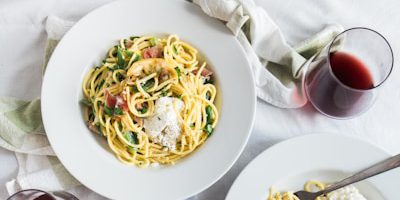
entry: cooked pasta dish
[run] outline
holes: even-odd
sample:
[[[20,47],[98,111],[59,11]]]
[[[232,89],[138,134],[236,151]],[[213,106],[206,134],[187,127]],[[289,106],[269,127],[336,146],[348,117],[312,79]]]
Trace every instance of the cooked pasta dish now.
[[[366,199],[358,190],[355,186],[351,185],[350,185],[343,188],[333,191],[329,193],[325,196],[317,197],[316,200],[366,200]],[[268,199],[266,200],[300,200],[294,193],[290,191],[284,192],[282,193],[277,191],[270,187]],[[328,185],[319,181],[312,180],[308,181],[304,184],[304,190],[310,192],[316,192],[322,190],[324,190],[327,186]]]
[[[84,115],[87,121],[87,125],[90,130],[105,137],[110,148],[121,162],[143,168],[160,164],[169,165],[190,154],[210,137],[218,121],[218,111],[215,105],[217,90],[214,84],[214,76],[207,64],[199,59],[197,50],[187,43],[181,41],[177,35],[171,35],[165,38],[151,36],[133,37],[120,40],[118,45],[111,48],[100,66],[95,67],[89,70],[83,80],[82,87],[84,97],[81,102],[84,106]]]

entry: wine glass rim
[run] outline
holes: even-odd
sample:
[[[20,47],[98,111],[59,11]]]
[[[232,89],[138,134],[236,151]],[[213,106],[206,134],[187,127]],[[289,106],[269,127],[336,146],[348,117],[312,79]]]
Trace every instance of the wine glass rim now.
[[[327,60],[328,60],[330,74],[333,76],[336,81],[344,87],[349,89],[355,91],[363,92],[375,89],[382,85],[388,78],[392,72],[394,64],[394,57],[392,48],[390,44],[386,38],[380,33],[370,28],[364,27],[355,27],[344,30],[340,33],[334,37],[334,38],[330,44],[328,49],[328,55],[330,51],[334,43],[339,37],[347,32],[354,30],[364,30],[372,32],[376,34],[382,38],[385,42],[389,48],[391,56],[391,63],[389,71],[385,77],[379,82],[379,84],[373,86],[373,87],[366,89],[359,89],[351,87],[345,84],[333,73],[331,64],[330,63],[330,57],[329,55],[327,56]]]
[[[53,200],[55,200],[55,199],[52,195],[45,191],[38,189],[23,189],[25,190],[21,190],[13,194],[9,197],[8,196],[7,200],[10,200],[15,197],[15,196],[24,192],[32,191],[41,192],[41,193],[49,195]]]

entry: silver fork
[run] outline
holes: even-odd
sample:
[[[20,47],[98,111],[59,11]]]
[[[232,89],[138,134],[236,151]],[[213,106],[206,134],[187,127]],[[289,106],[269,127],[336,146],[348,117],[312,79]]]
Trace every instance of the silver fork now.
[[[316,192],[298,191],[294,193],[300,200],[314,200],[318,197],[322,195],[326,195],[331,192],[338,189],[346,186],[363,180],[395,168],[396,168],[400,166],[400,154],[397,155],[389,158],[376,164],[351,176],[333,184],[329,186],[323,190]]]

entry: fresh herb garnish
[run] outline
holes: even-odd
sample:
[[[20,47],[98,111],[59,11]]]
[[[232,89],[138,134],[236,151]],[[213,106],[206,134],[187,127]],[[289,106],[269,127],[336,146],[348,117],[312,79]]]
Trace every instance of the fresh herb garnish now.
[[[104,107],[104,113],[110,116],[113,116],[113,110],[109,107],[106,105]]]
[[[131,35],[130,40],[134,41],[133,40],[140,37],[137,36],[132,36]]]
[[[118,72],[116,75],[116,76],[119,82],[120,80],[120,83],[123,79],[124,81],[125,76],[122,74]]]
[[[153,37],[149,39],[149,41],[152,47],[157,45],[158,41],[157,38]]]
[[[131,144],[139,144],[139,143],[136,133],[134,133],[129,131],[124,133],[124,138]]]
[[[211,137],[211,135],[213,131],[212,125],[211,124],[207,124],[205,127],[205,130],[209,137],[210,135]]]
[[[137,148],[131,147],[133,146],[128,146],[128,150],[133,153],[134,152],[138,151],[135,149]]]
[[[181,71],[179,67],[175,67],[175,70],[178,76],[179,79],[181,75]]]
[[[147,81],[143,84],[142,85],[143,90],[147,91],[149,89],[155,84],[155,80],[153,79],[151,79]]]
[[[118,45],[116,45],[112,48],[114,48],[113,53],[112,52],[113,57],[117,56]]]
[[[211,99],[211,97],[208,91],[206,94],[206,99],[209,100]]]
[[[118,65],[114,65],[112,69],[112,71],[120,69],[124,69],[124,66]]]
[[[120,66],[124,66],[125,62],[122,52],[119,48],[117,51],[117,65]]]
[[[97,89],[101,89],[103,86],[105,82],[104,78],[97,87]]]
[[[122,130],[123,127],[121,121],[118,121],[118,129],[121,130]]]
[[[213,84],[214,82],[212,78],[210,77],[208,78],[206,78],[204,84]]]
[[[117,115],[123,115],[124,113],[122,109],[118,107],[117,106],[114,110],[114,114]]]
[[[133,52],[128,50],[123,51],[125,52],[126,56],[131,57],[133,54]]]
[[[210,123],[208,124],[212,123],[213,117],[214,119],[212,108],[209,104],[206,108],[207,119],[207,123]]]
[[[168,95],[168,92],[165,90],[164,89],[161,93],[161,97],[162,96],[164,97]]]
[[[148,108],[147,107],[143,107],[141,110],[142,115],[143,114],[147,112]]]
[[[206,108],[207,119],[207,123],[204,130],[205,130],[205,131],[208,135],[209,136],[211,135],[213,131],[212,124],[214,119],[212,107],[209,104]]]
[[[141,60],[141,56],[139,54],[135,53],[134,55],[135,57],[132,62],[134,63],[135,62]]]
[[[138,92],[139,92],[139,91],[136,85],[135,85],[131,87],[131,91],[135,93]]]
[[[174,44],[172,47],[175,54],[178,54],[178,50]]]

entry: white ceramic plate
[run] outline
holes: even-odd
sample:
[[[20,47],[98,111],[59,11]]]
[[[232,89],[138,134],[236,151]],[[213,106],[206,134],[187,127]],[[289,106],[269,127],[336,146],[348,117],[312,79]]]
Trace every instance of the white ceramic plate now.
[[[269,188],[273,187],[278,190],[283,191],[297,191],[302,189],[305,182],[309,180],[319,180],[325,182],[334,182],[385,159],[391,156],[383,150],[369,143],[358,139],[337,134],[312,134],[287,140],[276,145],[266,150],[254,159],[241,173],[237,178],[231,188],[226,198],[228,200],[241,200],[245,199],[258,200],[266,200],[269,194]],[[400,183],[400,169],[395,169],[356,184],[355,185],[366,198],[370,200],[396,200],[400,199],[399,187]]]
[[[78,22],[64,37],[58,45],[49,62],[45,76],[42,91],[42,112],[45,128],[52,146],[60,160],[71,174],[84,185],[100,194],[113,199],[182,199],[198,193],[208,187],[221,177],[234,163],[242,151],[248,139],[254,119],[256,99],[254,83],[249,65],[242,50],[234,37],[222,23],[207,16],[196,5],[180,0],[165,1],[149,0],[116,1],[93,11]],[[174,166],[157,169],[139,169],[134,166],[127,166],[118,161],[109,149],[104,140],[89,132],[82,117],[79,101],[82,97],[81,85],[82,79],[88,69],[100,63],[108,49],[116,43],[118,39],[134,35],[157,34],[173,34],[179,34],[181,39],[195,46],[211,65],[217,77],[219,92],[218,97],[221,102],[220,111],[220,120],[212,136],[196,151]]]

